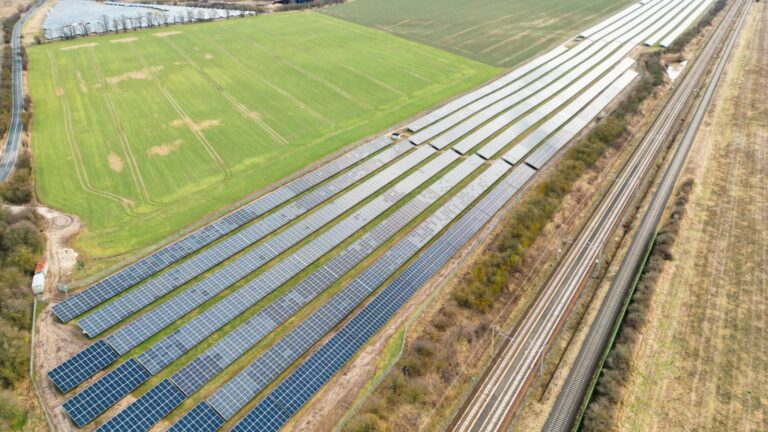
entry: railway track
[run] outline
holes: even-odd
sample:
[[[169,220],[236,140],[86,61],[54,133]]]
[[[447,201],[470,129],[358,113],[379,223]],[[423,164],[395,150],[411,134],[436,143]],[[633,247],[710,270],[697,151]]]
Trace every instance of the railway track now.
[[[550,345],[559,331],[601,256],[602,250],[614,230],[621,222],[627,209],[653,165],[660,150],[674,138],[691,103],[698,95],[712,63],[721,51],[731,30],[747,12],[749,1],[737,1],[731,8],[687,73],[681,80],[664,108],[614,182],[604,199],[543,288],[539,296],[515,328],[453,424],[454,431],[492,431],[504,429],[508,425],[531,385]]]
[[[714,74],[677,150],[660,183],[615,277],[609,290],[609,294],[604,301],[597,315],[570,371],[565,386],[558,397],[543,430],[567,432],[580,423],[580,418],[584,401],[592,386],[595,373],[599,368],[615,326],[622,311],[633,281],[642,264],[642,260],[654,238],[656,231],[680,173],[683,169],[697,132],[702,122],[746,18],[751,2],[745,2],[744,13],[739,16],[735,28],[725,46],[725,51],[721,56]]]

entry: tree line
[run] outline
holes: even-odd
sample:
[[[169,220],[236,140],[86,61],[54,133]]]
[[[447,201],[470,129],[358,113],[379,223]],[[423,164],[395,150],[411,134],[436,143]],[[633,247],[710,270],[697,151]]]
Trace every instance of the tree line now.
[[[18,388],[28,377],[28,369],[33,295],[30,288],[31,277],[38,258],[42,254],[44,247],[44,237],[41,231],[44,223],[35,212],[29,208],[16,212],[0,207],[0,431],[20,430],[27,421],[27,408],[22,404]]]

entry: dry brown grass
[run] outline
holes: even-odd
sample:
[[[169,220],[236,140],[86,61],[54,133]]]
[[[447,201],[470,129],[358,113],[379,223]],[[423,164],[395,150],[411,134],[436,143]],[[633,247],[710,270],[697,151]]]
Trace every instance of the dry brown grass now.
[[[662,272],[652,304],[650,320],[636,349],[631,379],[620,403],[616,430],[642,431],[691,430],[766,430],[768,426],[768,338],[765,330],[768,326],[766,266],[768,262],[768,192],[766,185],[768,162],[768,110],[763,96],[768,88],[768,12],[763,3],[755,3],[749,20],[712,108],[699,135],[683,178],[694,177],[698,185],[693,192],[677,243],[673,250],[675,258]]]

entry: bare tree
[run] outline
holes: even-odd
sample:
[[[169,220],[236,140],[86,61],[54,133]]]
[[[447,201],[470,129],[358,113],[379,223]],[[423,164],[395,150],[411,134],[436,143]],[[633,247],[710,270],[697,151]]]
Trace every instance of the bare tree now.
[[[109,22],[109,17],[105,14],[100,17],[102,26],[103,26],[103,32],[108,32]]]

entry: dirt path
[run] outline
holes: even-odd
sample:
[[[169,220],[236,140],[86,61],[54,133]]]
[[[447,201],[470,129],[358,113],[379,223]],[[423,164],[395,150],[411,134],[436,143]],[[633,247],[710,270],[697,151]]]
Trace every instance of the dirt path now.
[[[768,89],[768,10],[763,3],[755,3],[749,20],[717,97],[717,103],[708,114],[683,178],[693,177],[696,183],[674,252],[675,259],[664,270],[657,287],[649,323],[636,350],[632,378],[620,402],[616,430],[640,431],[691,430],[768,430],[768,337],[768,286],[765,269],[768,263],[768,191],[765,181],[768,168],[768,110],[763,96]]]
[[[47,222],[46,236],[47,240],[45,256],[49,264],[49,268],[44,296],[47,301],[37,320],[35,351],[35,364],[40,395],[58,431],[72,431],[74,427],[60,407],[65,398],[55,389],[46,376],[47,372],[83,348],[84,340],[75,326],[66,326],[56,321],[52,311],[52,300],[59,300],[64,296],[57,288],[58,282],[68,282],[77,260],[77,253],[67,245],[69,241],[80,229],[80,222],[78,218],[49,208],[40,206],[35,209]]]

